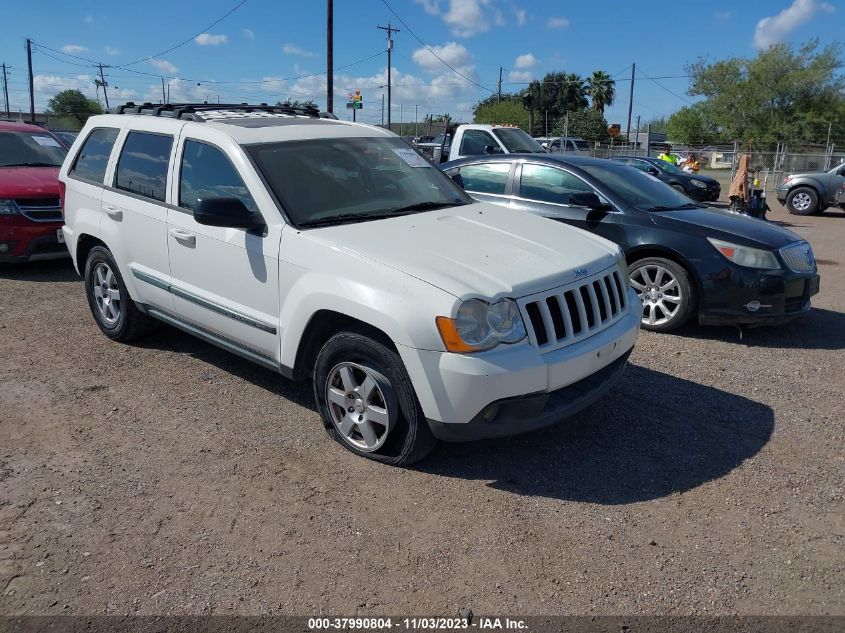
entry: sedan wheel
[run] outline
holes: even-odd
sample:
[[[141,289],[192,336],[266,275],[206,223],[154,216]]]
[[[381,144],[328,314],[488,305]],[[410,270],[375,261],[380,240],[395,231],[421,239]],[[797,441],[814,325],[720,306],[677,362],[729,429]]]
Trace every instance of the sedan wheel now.
[[[669,331],[681,326],[689,317],[692,304],[692,288],[685,270],[673,261],[661,258],[649,258],[633,263],[629,268],[630,283],[637,293],[643,306],[642,321],[642,328],[657,331]]]

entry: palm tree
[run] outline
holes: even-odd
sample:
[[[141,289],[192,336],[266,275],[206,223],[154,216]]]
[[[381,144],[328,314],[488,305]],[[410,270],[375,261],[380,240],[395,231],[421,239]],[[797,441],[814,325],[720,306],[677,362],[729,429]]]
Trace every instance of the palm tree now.
[[[591,97],[593,108],[603,114],[605,107],[613,104],[615,96],[615,82],[608,73],[598,70],[593,72],[592,76],[588,79],[588,92]]]
[[[587,99],[588,89],[584,78],[576,73],[565,73],[563,76],[563,82],[560,90],[559,101],[562,112],[575,111],[587,107]]]

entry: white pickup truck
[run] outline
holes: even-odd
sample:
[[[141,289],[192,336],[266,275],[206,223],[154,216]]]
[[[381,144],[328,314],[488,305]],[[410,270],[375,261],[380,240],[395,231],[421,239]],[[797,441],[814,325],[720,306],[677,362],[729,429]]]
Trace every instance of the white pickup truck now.
[[[416,148],[424,153],[436,164],[471,156],[490,154],[533,153],[547,153],[544,148],[519,127],[506,125],[476,124],[462,124],[437,137],[433,143],[419,143]]]

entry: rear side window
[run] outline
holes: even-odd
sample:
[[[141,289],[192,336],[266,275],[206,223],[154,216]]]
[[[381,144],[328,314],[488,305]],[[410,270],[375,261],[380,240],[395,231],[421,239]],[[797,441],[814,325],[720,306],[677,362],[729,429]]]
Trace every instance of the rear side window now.
[[[465,189],[472,192],[504,195],[512,164],[505,162],[467,165],[460,168],[460,175]]]
[[[200,201],[215,198],[239,198],[250,211],[257,212],[257,207],[246,186],[232,164],[220,149],[208,144],[191,140],[186,140],[181,164],[179,194],[179,206],[193,211],[197,209]]]
[[[118,130],[111,128],[99,128],[93,130],[85,141],[77,157],[71,175],[78,178],[103,183],[109,158],[118,134]]]
[[[116,188],[159,201],[164,201],[166,190],[166,180],[173,139],[173,136],[139,132],[130,132],[122,149],[118,163],[115,184]]]

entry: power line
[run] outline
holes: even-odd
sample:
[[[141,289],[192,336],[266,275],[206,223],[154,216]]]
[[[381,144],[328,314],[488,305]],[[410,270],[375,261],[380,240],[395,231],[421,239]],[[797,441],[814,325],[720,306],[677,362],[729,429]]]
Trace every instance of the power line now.
[[[693,105],[693,102],[681,96],[669,89],[664,86],[646,73],[640,69],[640,73],[648,79],[668,93],[672,95],[690,105]]]

